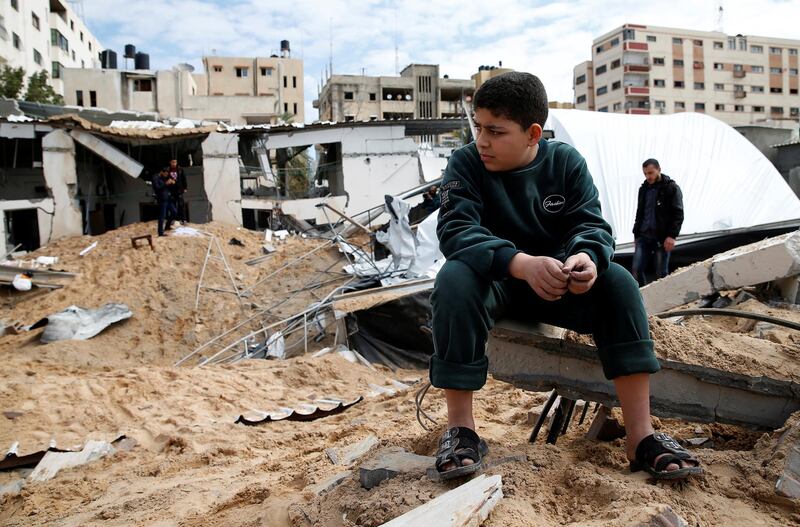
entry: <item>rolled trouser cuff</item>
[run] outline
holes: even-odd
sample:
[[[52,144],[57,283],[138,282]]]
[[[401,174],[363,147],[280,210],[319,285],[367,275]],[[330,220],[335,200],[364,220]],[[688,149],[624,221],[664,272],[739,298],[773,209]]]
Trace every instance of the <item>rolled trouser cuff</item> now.
[[[616,344],[599,348],[598,352],[606,378],[610,380],[618,377],[642,373],[653,374],[660,370],[660,365],[654,353],[654,342],[649,339]]]
[[[445,361],[433,355],[430,361],[430,378],[431,384],[435,387],[443,389],[468,390],[473,391],[481,389],[484,385],[486,381],[488,368],[488,359],[484,356],[472,363],[464,363]]]

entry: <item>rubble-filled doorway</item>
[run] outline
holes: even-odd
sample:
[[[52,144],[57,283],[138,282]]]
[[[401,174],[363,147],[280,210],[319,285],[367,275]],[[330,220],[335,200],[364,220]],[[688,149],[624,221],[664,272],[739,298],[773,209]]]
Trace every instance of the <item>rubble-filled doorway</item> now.
[[[7,238],[6,245],[13,247],[20,245],[20,250],[31,251],[38,249],[40,246],[40,237],[37,212],[36,208],[10,210],[4,211],[5,230]]]

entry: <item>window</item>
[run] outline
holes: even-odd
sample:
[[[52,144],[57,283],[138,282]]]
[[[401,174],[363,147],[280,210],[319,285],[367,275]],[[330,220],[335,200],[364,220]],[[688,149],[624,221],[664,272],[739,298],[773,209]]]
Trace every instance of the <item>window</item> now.
[[[11,0],[11,7],[16,10],[18,11],[18,0]]]
[[[355,120],[355,116],[351,115],[346,115],[345,118],[345,122],[354,122]]]
[[[59,31],[55,29],[51,29],[51,45],[57,46],[65,52],[69,52],[69,46],[68,41]]]
[[[674,88],[684,88],[684,81],[674,81]]]
[[[76,54],[74,48],[71,53],[72,57],[72,60],[75,61],[76,59]]]
[[[635,31],[634,29],[626,28],[627,29],[623,29],[623,40],[635,40]]]
[[[84,34],[81,30],[80,35],[80,41],[83,42],[84,40]]]
[[[586,75],[584,74],[582,74],[577,77],[576,76],[575,84],[578,85],[583,84],[586,80]]]
[[[657,40],[656,36],[652,35],[647,35],[647,39],[646,37],[647,42],[656,42]]]
[[[696,39],[694,40],[693,41],[693,45],[698,47],[702,47],[703,45],[703,41],[701,40]]]
[[[764,111],[764,106],[753,106],[752,109],[753,112],[758,113],[763,113]]]
[[[697,90],[703,90],[705,89],[704,84],[704,82],[694,82],[694,89]]]
[[[621,86],[621,81],[616,81],[612,83],[612,90],[615,90],[620,88]]]
[[[791,55],[797,56],[798,54],[798,49],[794,48],[791,48],[788,50],[788,54]]]
[[[248,77],[248,72],[249,68],[245,67],[235,67],[235,71],[236,77],[240,78],[244,78]]]
[[[719,41],[714,41],[713,48],[716,49],[723,49],[724,45],[723,42]]]
[[[287,78],[287,76],[283,76],[283,87],[286,88],[288,87]]]
[[[586,95],[581,95],[577,97],[576,102],[577,104],[581,104],[586,102]]]
[[[714,63],[713,68],[715,69],[713,70],[721,71],[724,69],[724,65],[721,63]]]
[[[790,88],[790,94],[793,95],[797,95],[798,93],[798,89],[796,88]]]
[[[608,112],[608,106],[604,106],[604,107],[598,109],[598,112]]]
[[[783,107],[777,106],[771,106],[770,111],[771,114],[782,115],[783,113]]]
[[[759,45],[751,45],[750,48],[751,53],[763,53],[763,46]]]
[[[603,52],[603,47],[601,46],[597,46],[596,49],[596,54]]]
[[[770,54],[778,55],[782,54],[782,48],[778,47],[770,47],[769,50]]]
[[[782,88],[778,87],[771,87],[770,89],[770,93],[775,94],[779,94],[783,93],[783,92]]]
[[[736,50],[736,41],[735,37],[728,37],[728,49],[731,50]]]
[[[674,106],[675,109],[677,110],[681,110],[685,109],[685,103],[682,101],[675,101]]]
[[[83,92],[82,90],[77,90],[76,93],[76,102],[77,106],[82,106],[84,105]]]
[[[610,63],[612,64],[610,65],[611,69],[615,69],[620,67],[621,63],[620,59],[616,59]]]
[[[92,44],[90,41],[88,44],[89,51],[93,50],[92,49]]]
[[[213,66],[213,72],[219,73],[223,71],[223,67],[218,65]]]
[[[752,87],[751,85],[751,92],[754,93],[764,93],[764,87],[762,86],[753,85]]]
[[[134,79],[133,90],[136,92],[152,92],[152,79]]]
[[[725,105],[723,104],[715,104],[715,111],[725,111]]]
[[[52,78],[54,79],[61,78],[63,69],[63,65],[58,62],[53,61],[55,62],[52,62],[51,77]]]
[[[73,32],[75,28],[74,20],[70,20],[70,28]]]
[[[789,75],[792,76],[797,76],[798,74],[798,68],[789,68]]]
[[[654,57],[653,60],[653,64],[656,65],[664,65],[665,63],[665,59],[662,57]]]
[[[781,74],[782,72],[782,68],[778,67],[771,67],[770,70],[770,74]]]
[[[798,117],[800,114],[800,108],[796,107],[791,107],[790,110],[790,116],[793,117]]]
[[[606,94],[608,90],[606,85],[601,87],[597,88],[596,92],[598,96],[601,95]]]
[[[739,37],[738,42],[740,51],[746,51],[747,47],[747,43],[746,38],[742,37]]]
[[[662,109],[662,108],[666,108],[666,102],[662,100],[655,100],[654,103],[655,108]]]
[[[353,100],[354,98],[354,93],[351,91],[345,91],[344,94],[344,99],[347,100]]]
[[[284,113],[288,113],[288,103],[284,103]]]
[[[21,50],[21,40],[19,36],[15,33],[12,32],[12,40],[14,48]]]
[[[672,44],[675,45],[682,45],[683,41],[683,39],[678,37],[673,37],[672,40]]]
[[[97,107],[97,92],[92,90],[92,91],[88,92],[90,93],[90,106],[93,107]]]
[[[618,37],[613,39],[610,42],[610,46],[613,47],[619,45],[620,40],[619,39]]]
[[[596,75],[600,75],[606,72],[606,65],[601,65],[603,66],[600,66],[595,69],[595,73]]]
[[[684,65],[684,61],[681,59],[674,59],[673,62],[673,66],[678,67],[683,67]]]
[[[616,112],[616,111],[620,111],[622,108],[622,103],[620,102],[618,102],[613,104],[612,110]]]
[[[369,93],[369,100],[372,101],[376,101],[377,99],[376,93]]]
[[[737,112],[744,112],[744,105],[735,105],[734,111]]]
[[[295,76],[293,76],[292,79],[293,88],[297,88],[297,77]]]
[[[696,111],[702,112],[705,111],[705,103],[700,102],[696,102],[694,105],[695,112]]]
[[[297,115],[298,111],[298,108],[297,103],[293,103],[293,114],[296,115]]]
[[[39,51],[35,49],[33,49],[33,59],[36,64],[41,65],[42,65],[42,57]]]
[[[662,88],[665,87],[665,80],[663,79],[654,79],[654,87],[658,87]]]
[[[38,16],[34,13],[32,13],[32,24],[35,29],[40,30],[40,20]]]
[[[744,86],[742,85],[734,85],[733,88],[734,88],[734,92],[744,92]]]
[[[751,67],[751,72],[754,73],[763,73],[764,71],[764,67],[762,66],[758,66],[754,65],[752,66]]]
[[[724,91],[724,84],[719,83],[715,83],[714,86],[714,90],[717,91]]]

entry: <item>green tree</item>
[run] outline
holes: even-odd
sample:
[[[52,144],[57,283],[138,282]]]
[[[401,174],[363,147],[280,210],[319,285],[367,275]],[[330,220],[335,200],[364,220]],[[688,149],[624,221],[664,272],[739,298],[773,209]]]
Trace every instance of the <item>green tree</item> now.
[[[13,68],[5,65],[0,72],[0,96],[11,99],[17,99],[22,89],[25,73],[23,67]]]
[[[64,101],[62,96],[57,94],[48,83],[48,73],[43,70],[38,73],[32,74],[29,78],[27,91],[23,99],[29,102],[35,102],[39,103],[63,105]]]

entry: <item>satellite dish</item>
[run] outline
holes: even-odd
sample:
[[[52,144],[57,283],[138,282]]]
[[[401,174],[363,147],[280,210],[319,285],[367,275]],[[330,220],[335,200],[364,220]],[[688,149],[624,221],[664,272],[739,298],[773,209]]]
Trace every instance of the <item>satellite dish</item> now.
[[[406,94],[405,97],[406,100],[409,101],[413,98],[412,97],[410,94]]]
[[[392,98],[392,94],[387,94],[386,97],[387,100],[391,100]]]

